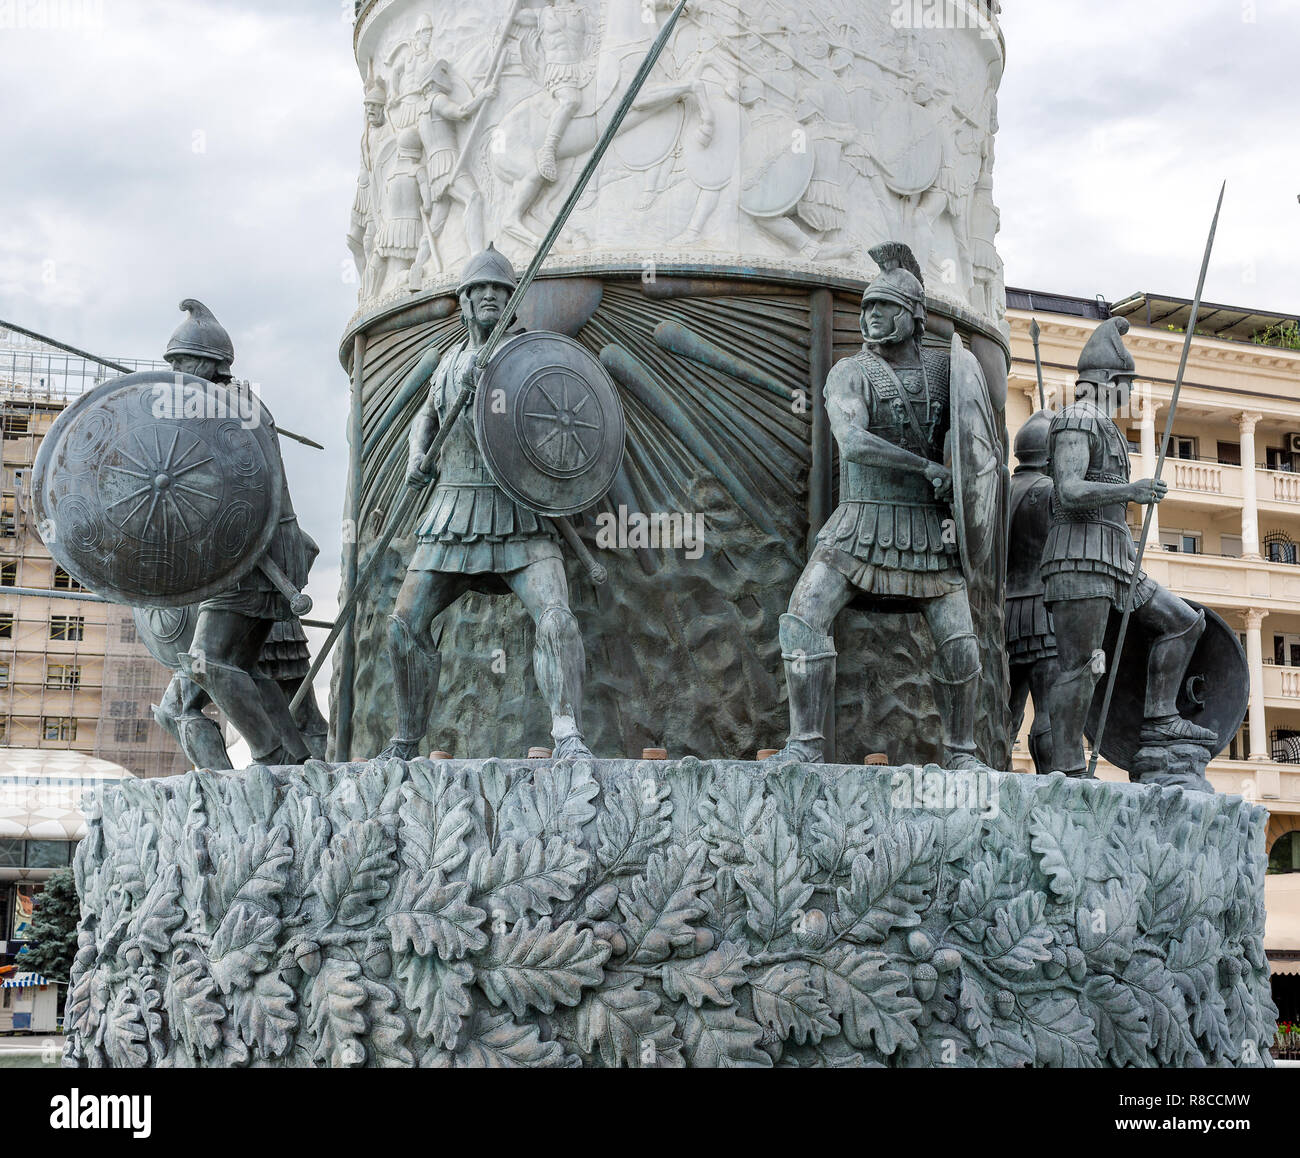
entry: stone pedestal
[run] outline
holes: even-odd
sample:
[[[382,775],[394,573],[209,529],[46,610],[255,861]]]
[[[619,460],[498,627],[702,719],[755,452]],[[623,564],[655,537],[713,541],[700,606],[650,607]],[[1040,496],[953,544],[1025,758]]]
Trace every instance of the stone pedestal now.
[[[70,1066],[1137,1066],[1268,1065],[1275,1018],[1262,944],[1265,810],[1237,798],[1164,788],[994,773],[983,776],[914,768],[784,766],[687,761],[387,761],[125,782],[98,797],[75,865],[84,914],[67,1009]]]

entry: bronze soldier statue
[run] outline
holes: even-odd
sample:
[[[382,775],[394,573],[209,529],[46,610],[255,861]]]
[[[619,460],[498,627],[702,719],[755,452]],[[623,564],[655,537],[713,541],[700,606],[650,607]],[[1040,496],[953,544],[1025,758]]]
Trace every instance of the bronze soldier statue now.
[[[932,680],[945,689],[941,709],[946,766],[953,769],[981,767],[975,740],[975,716],[981,661],[952,517],[953,473],[943,464],[950,425],[950,354],[921,346],[928,308],[920,269],[907,246],[889,243],[870,252],[883,271],[865,290],[862,301],[863,350],[833,366],[823,390],[841,461],[840,503],[816,538],[816,546],[780,621],[779,635],[789,694],[791,731],[785,747],[771,759],[820,763],[824,757],[824,720],[834,692],[836,651],[830,633],[836,616],[855,596],[872,611],[917,611],[925,617],[937,655]]]
[[[1041,574],[1042,552],[1052,521],[1051,505],[1052,483],[1048,467],[1047,444],[1052,415],[1040,409],[1027,420],[1016,436],[1014,449],[1019,463],[1011,481],[1005,621],[1006,645],[1009,664],[1012,735],[1018,737],[1028,700],[1032,697],[1034,716],[1028,744],[1037,773],[1047,773],[1053,770],[1048,697],[1060,674],[1052,619],[1044,602],[1044,586]]]
[[[1130,481],[1129,443],[1112,418],[1130,395],[1136,364],[1121,340],[1130,325],[1122,318],[1109,318],[1098,326],[1080,354],[1075,402],[1056,414],[1050,426],[1048,451],[1054,488],[1051,524],[1041,561],[1045,603],[1054,620],[1060,675],[1049,697],[1054,767],[1072,777],[1086,777],[1083,738],[1088,710],[1107,663],[1103,645],[1111,611],[1122,611],[1136,569],[1139,577],[1133,600],[1133,618],[1150,639],[1141,743],[1159,745],[1208,743],[1218,749],[1219,735],[1180,716],[1176,704],[1187,668],[1205,628],[1205,615],[1141,573],[1126,515],[1128,503],[1160,503],[1169,489],[1163,480]]]
[[[535,623],[534,673],[550,709],[555,758],[590,757],[580,726],[585,654],[576,618],[570,609],[567,579],[556,531],[551,521],[512,501],[494,481],[483,460],[472,421],[461,416],[441,450],[432,502],[417,529],[417,544],[392,615],[389,642],[397,709],[395,734],[380,756],[414,758],[426,733],[440,670],[440,658],[432,643],[431,622],[466,590],[510,590],[521,600]],[[457,290],[467,334],[437,360],[427,360],[432,374],[428,397],[411,429],[408,480],[419,486],[432,481],[419,466],[461,388],[476,381],[475,357],[495,327],[517,283],[510,262],[491,245],[468,262]]]
[[[294,618],[288,599],[261,568],[255,568],[231,588],[199,603],[193,642],[189,652],[178,656],[182,673],[208,694],[249,744],[253,760],[262,764],[296,764],[306,761],[309,754],[290,715],[287,701],[278,685],[259,687],[257,667],[262,648],[277,621]],[[222,384],[232,383],[233,343],[226,331],[203,303],[187,298],[180,307],[190,315],[171,336],[164,357],[175,371]],[[319,549],[299,526],[285,481],[282,488],[279,525],[267,551],[268,558],[299,591],[306,583],[310,562]]]

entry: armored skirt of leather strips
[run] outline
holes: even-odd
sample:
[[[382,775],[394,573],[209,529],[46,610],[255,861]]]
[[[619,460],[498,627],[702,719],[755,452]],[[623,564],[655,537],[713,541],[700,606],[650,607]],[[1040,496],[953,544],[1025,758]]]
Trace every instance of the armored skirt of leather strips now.
[[[1005,610],[1005,631],[1008,662],[1013,665],[1032,663],[1042,659],[1055,658],[1057,651],[1053,622],[1041,595],[1007,598]]]
[[[258,666],[263,674],[277,681],[299,680],[306,676],[310,668],[310,654],[306,634],[298,617],[276,621],[259,655]]]
[[[845,501],[838,506],[817,538],[813,559],[839,571],[865,593],[882,597],[924,600],[942,597],[961,588],[965,583],[955,561],[955,546],[944,542],[943,520],[951,516],[936,504],[908,504],[896,502]]]
[[[417,529],[418,544],[407,570],[476,574],[489,573],[504,574],[520,569],[540,559],[563,557],[550,522],[511,501],[494,483],[476,485],[446,484],[436,486],[431,507]]]

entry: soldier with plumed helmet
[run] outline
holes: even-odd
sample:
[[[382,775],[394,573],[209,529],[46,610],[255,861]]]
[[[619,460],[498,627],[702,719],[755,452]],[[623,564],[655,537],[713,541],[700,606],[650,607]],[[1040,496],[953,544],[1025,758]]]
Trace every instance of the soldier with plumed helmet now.
[[[841,460],[840,503],[818,535],[815,548],[780,621],[779,633],[789,695],[791,732],[785,747],[772,760],[823,761],[824,722],[834,689],[836,651],[830,632],[836,617],[852,598],[874,611],[918,611],[925,617],[936,651],[933,681],[947,690],[941,710],[946,767],[957,769],[981,767],[975,740],[975,717],[981,660],[956,538],[951,534],[953,474],[943,463],[951,422],[949,388],[953,362],[949,353],[921,345],[928,310],[920,269],[907,246],[889,243],[871,251],[883,272],[869,284],[862,298],[863,349],[833,366],[824,388],[828,415]]]
[[[417,544],[391,618],[389,645],[397,712],[395,734],[381,755],[409,759],[419,754],[437,689],[441,660],[431,638],[432,621],[466,590],[512,591],[523,603],[535,623],[534,673],[551,712],[556,758],[591,756],[580,728],[585,654],[576,618],[570,609],[567,578],[554,524],[505,495],[485,465],[472,421],[461,416],[443,443],[437,467],[437,482],[426,514],[417,527]],[[457,290],[467,334],[439,357],[426,357],[419,370],[430,377],[427,398],[410,431],[408,481],[421,486],[431,481],[420,464],[463,387],[477,383],[476,357],[501,316],[518,281],[506,257],[491,245],[468,262]]]
[[[1129,444],[1113,417],[1128,400],[1136,371],[1134,360],[1122,341],[1130,326],[1124,318],[1108,318],[1098,326],[1080,353],[1076,400],[1051,420],[1048,449],[1054,487],[1052,524],[1045,543],[1041,564],[1045,603],[1054,621],[1061,674],[1049,698],[1054,768],[1074,777],[1087,776],[1083,747],[1084,726],[1096,686],[1106,672],[1105,637],[1111,611],[1123,611],[1136,572],[1132,617],[1150,639],[1141,743],[1149,744],[1218,743],[1219,735],[1180,716],[1176,703],[1188,665],[1205,630],[1205,615],[1142,573],[1126,515],[1128,503],[1159,503],[1168,491],[1167,483],[1154,479],[1130,480]]]

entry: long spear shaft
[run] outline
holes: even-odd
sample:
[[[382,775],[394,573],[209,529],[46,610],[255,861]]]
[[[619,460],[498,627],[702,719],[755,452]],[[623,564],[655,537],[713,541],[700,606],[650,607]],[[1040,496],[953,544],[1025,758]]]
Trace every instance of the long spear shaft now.
[[[510,32],[523,0],[513,0],[512,6],[506,15],[505,22],[497,47],[484,79],[485,88],[497,82],[504,64],[505,53],[510,37]],[[454,182],[464,168],[471,150],[475,144],[486,113],[486,104],[478,109],[464,139],[464,143],[451,172],[448,182]]]
[[[1041,354],[1039,341],[1041,332],[1041,328],[1035,317],[1031,320],[1030,333],[1034,351],[1040,406],[1040,410],[1046,410],[1045,392]]]
[[[109,369],[116,370],[125,375],[136,373],[130,367],[102,358],[73,346],[9,322],[0,320],[0,329],[10,330],[90,361]],[[322,445],[306,437],[287,430],[277,425],[276,429],[278,434],[314,448],[324,450]]]
[[[1137,588],[1141,574],[1141,563],[1149,535],[1156,502],[1147,504],[1133,572],[1126,598],[1114,653],[1110,665],[1106,690],[1088,767],[1088,776],[1094,776],[1099,759]],[[1226,180],[1221,187],[1204,254],[1196,291],[1187,325],[1180,363],[1172,393],[1154,476],[1156,483],[1161,478],[1173,429],[1181,389],[1188,362],[1226,187]]]
[[[568,220],[663,50],[677,21],[686,7],[687,0],[679,1],[643,61],[605,131],[514,291],[493,330],[475,358],[475,369],[481,372],[505,336],[518,307]],[[296,710],[306,696],[325,659],[356,608],[360,595],[382,561],[385,551],[414,504],[423,494],[428,485],[409,485],[387,520],[386,526],[336,618],[334,626],[291,702],[291,710]],[[422,473],[432,475],[443,445],[476,389],[472,380],[460,390],[428,451],[421,461]]]

